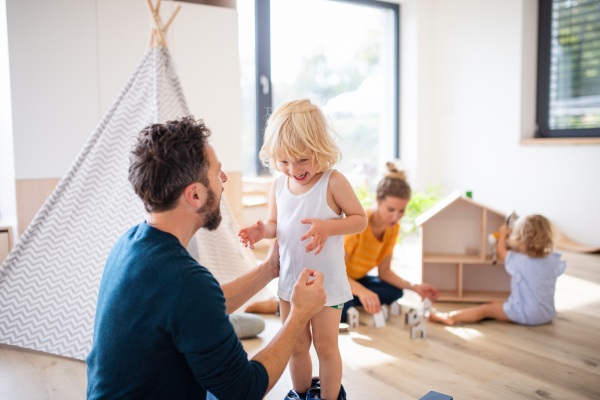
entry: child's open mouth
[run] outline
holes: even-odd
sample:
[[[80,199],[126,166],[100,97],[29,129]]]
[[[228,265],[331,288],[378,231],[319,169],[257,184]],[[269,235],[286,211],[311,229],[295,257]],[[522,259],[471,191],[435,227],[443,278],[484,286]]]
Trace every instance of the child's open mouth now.
[[[298,181],[302,181],[307,177],[307,173],[306,172],[303,174],[298,176],[294,175],[293,174],[294,179]]]

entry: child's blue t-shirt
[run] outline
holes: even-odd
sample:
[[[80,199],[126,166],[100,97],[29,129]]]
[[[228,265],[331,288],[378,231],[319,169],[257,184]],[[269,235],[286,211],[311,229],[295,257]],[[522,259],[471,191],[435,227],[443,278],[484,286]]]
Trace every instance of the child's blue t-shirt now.
[[[526,254],[508,251],[505,263],[505,269],[511,277],[511,293],[508,301],[503,304],[503,309],[507,317],[513,322],[524,325],[539,325],[549,323],[556,315],[554,299],[556,279],[565,271],[566,263],[560,260],[560,254],[553,253],[543,258],[531,257]]]

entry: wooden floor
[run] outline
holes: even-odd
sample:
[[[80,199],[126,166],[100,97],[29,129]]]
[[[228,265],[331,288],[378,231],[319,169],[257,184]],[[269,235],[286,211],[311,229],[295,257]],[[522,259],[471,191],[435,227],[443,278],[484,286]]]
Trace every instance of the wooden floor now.
[[[418,399],[431,390],[453,395],[455,399],[600,399],[600,269],[600,255],[585,255],[564,253],[563,257],[567,262],[567,272],[558,279],[556,298],[558,316],[551,324],[538,327],[526,327],[489,320],[480,323],[451,327],[427,322],[427,338],[411,340],[400,316],[393,318],[385,328],[379,329],[363,326],[348,334],[340,335],[340,347],[344,363],[343,382],[350,400],[367,399]],[[86,367],[83,362],[0,344],[0,400],[49,399],[85,399]],[[243,341],[250,356],[260,350],[273,336],[280,327],[280,321],[274,316],[267,316],[267,329],[257,338]],[[290,372],[286,371],[278,383],[265,399],[281,400],[291,387]],[[435,307],[442,310],[464,307],[469,304],[436,303]],[[313,351],[314,374],[317,375],[317,358]],[[414,273],[407,269],[406,274]]]

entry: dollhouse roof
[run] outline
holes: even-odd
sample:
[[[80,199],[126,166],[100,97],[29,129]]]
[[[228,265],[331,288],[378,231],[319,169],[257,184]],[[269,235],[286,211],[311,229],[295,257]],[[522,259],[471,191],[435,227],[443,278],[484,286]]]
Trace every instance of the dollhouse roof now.
[[[421,226],[430,219],[432,218],[444,209],[456,202],[465,202],[473,206],[481,209],[485,209],[490,212],[494,213],[502,217],[506,217],[504,213],[497,211],[479,203],[478,203],[467,197],[462,196],[461,192],[457,190],[439,202],[434,206],[430,209],[418,217],[415,222],[417,226]]]

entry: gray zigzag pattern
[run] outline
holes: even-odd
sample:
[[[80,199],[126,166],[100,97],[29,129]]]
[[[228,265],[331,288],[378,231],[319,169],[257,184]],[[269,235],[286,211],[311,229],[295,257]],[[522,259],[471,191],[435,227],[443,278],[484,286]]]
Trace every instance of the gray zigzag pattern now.
[[[189,113],[170,55],[166,49],[157,48],[148,50],[117,98],[103,118],[68,171],[22,236],[0,268],[0,342],[84,360],[91,348],[97,295],[104,265],[113,243],[128,229],[144,220],[143,205],[132,189],[127,178],[130,151],[134,138],[145,125],[155,122],[161,122],[183,116]],[[237,231],[231,210],[224,199],[222,206],[226,222],[217,232],[201,232],[202,252],[207,248],[230,254],[232,249],[219,247],[223,237],[230,236],[223,244],[230,244]],[[235,247],[242,256],[235,259],[236,271],[245,272],[256,263],[252,254],[242,252],[236,240]],[[222,260],[211,255],[202,257],[212,271],[223,269]]]

